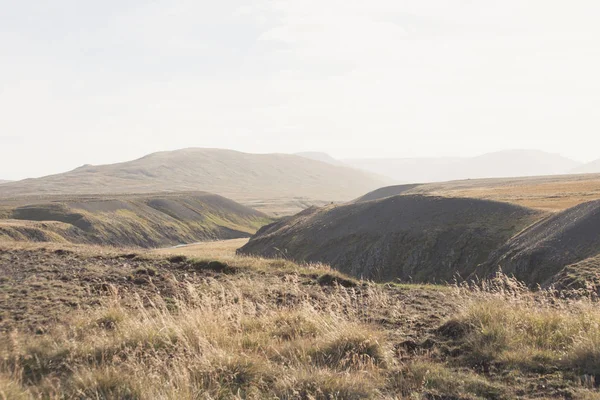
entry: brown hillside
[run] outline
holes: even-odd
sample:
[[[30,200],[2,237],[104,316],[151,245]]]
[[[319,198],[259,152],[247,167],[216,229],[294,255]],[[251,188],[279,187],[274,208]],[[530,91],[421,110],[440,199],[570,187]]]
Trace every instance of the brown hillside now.
[[[228,150],[194,148],[175,151],[155,153],[133,161],[109,165],[95,166],[87,165],[66,173],[5,184],[0,189],[0,197],[11,197],[27,195],[75,194],[141,193],[172,191],[204,191],[221,195],[245,203],[252,200],[306,198],[315,200],[338,201],[350,200],[368,191],[385,185],[385,180],[365,172],[346,167],[337,166],[299,156],[282,154],[251,154]]]
[[[284,257],[300,261],[328,263],[340,271],[358,277],[386,281],[397,279],[433,282],[451,280],[458,274],[466,276],[473,272],[476,266],[487,259],[489,254],[504,244],[507,239],[541,217],[539,212],[510,204],[473,199],[406,195],[390,197],[381,200],[321,208],[312,208],[263,228],[241,249],[240,253],[272,257]]]

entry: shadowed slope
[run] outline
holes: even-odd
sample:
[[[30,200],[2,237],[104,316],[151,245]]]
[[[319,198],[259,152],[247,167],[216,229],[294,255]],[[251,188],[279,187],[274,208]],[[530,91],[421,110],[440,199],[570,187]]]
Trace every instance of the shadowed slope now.
[[[412,279],[419,281],[432,281],[451,280],[457,273],[466,277],[496,249],[512,236],[542,216],[539,212],[510,204],[473,199],[420,196],[395,196],[376,201],[321,208],[312,208],[263,228],[241,249],[241,253],[271,257],[284,256],[294,260],[327,263],[345,273],[374,280]]]
[[[507,244],[497,251],[481,269],[481,274],[488,274],[500,266],[505,273],[513,274],[519,279],[531,284],[536,283],[545,283],[564,267],[596,255],[600,253],[600,199],[576,206],[560,213],[551,216],[532,226],[510,240]]]

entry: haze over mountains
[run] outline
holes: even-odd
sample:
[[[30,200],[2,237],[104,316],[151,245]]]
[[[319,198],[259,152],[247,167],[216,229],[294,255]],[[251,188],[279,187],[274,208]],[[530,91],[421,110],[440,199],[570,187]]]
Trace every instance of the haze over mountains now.
[[[582,165],[572,170],[571,172],[576,174],[585,173],[600,173],[600,159],[587,163]]]
[[[334,158],[328,154],[323,152],[298,152],[300,153],[295,153],[295,155],[314,160],[323,162],[334,165],[343,166],[349,166],[341,161]]]
[[[348,165],[392,178],[400,183],[415,183],[436,182],[467,179],[536,176],[573,173],[574,169],[582,165],[578,162],[558,155],[536,150],[506,150],[469,158],[408,158],[386,159],[348,159],[343,161]]]
[[[239,201],[278,198],[303,198],[336,201],[349,200],[390,182],[371,173],[286,154],[250,154],[230,150],[191,148],[174,151],[154,153],[136,160],[117,164],[95,166],[86,165],[69,172],[45,177],[4,184],[0,190],[0,197],[31,195],[66,194],[141,193],[172,191],[203,191],[218,194]]]

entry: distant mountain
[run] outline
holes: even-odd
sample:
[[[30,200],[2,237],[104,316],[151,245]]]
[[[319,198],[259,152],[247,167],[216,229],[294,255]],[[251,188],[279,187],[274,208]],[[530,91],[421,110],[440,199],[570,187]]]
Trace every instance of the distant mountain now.
[[[600,173],[600,159],[593,161],[580,166],[571,170],[570,172],[574,174],[593,173]]]
[[[7,183],[12,181],[6,180],[1,180],[0,178],[0,184],[2,184]]]
[[[347,164],[368,171],[390,177],[398,182],[412,183],[438,182],[465,179],[550,175],[568,173],[581,164],[577,162],[558,155],[535,150],[507,150],[469,158],[415,158],[393,159],[354,159],[342,160]]]
[[[295,153],[295,155],[314,160],[323,162],[334,165],[341,166],[347,166],[347,165],[326,153],[320,152],[301,152],[299,153]]]
[[[143,193],[174,191],[204,191],[224,196],[237,201],[244,201],[257,199],[308,198],[332,201],[350,200],[369,191],[386,185],[385,180],[370,173],[346,167],[332,165],[294,155],[282,154],[251,154],[228,150],[216,149],[192,148],[181,150],[155,153],[130,162],[98,166],[86,165],[66,173],[4,184],[0,188],[0,197],[31,195],[66,194]]]

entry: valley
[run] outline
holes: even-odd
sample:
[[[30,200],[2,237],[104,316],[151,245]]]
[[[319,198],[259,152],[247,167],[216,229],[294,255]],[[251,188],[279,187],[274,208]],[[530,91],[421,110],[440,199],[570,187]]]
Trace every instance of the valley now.
[[[600,294],[600,174],[485,179],[393,185],[385,178],[349,168],[322,154],[258,155],[212,150],[194,149],[152,155],[128,163],[95,167],[89,165],[61,175],[3,184],[0,193],[0,398],[21,399],[46,398],[153,399],[205,398],[370,399],[591,399],[599,393],[597,299]]]

